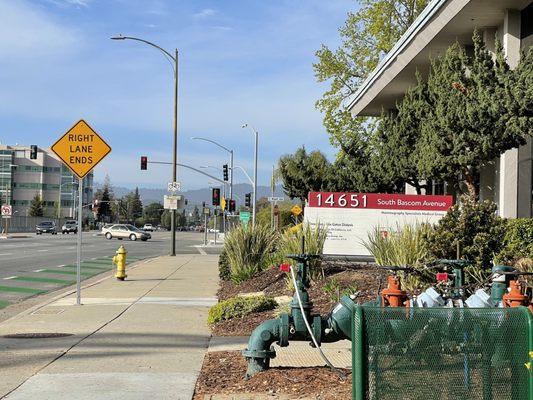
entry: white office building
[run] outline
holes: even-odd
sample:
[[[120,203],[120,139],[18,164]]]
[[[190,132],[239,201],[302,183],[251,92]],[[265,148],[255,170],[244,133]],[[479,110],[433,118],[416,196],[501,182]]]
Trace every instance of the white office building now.
[[[494,49],[496,36],[500,39],[508,62],[511,68],[515,68],[520,59],[521,51],[533,45],[533,2],[529,0],[432,0],[426,8],[360,87],[351,100],[349,108],[353,116],[379,116],[383,110],[394,110],[396,103],[401,100],[408,88],[416,83],[415,73],[418,69],[423,75],[428,72],[431,58],[441,54],[456,41],[467,47],[472,45],[472,34],[475,29],[481,31],[488,49]],[[482,170],[479,179],[480,195],[482,199],[490,199],[496,202],[501,216],[513,218],[533,216],[533,145],[530,137],[526,145],[508,151]]]
[[[0,145],[0,204],[12,204],[14,216],[27,216],[33,198],[37,193],[44,202],[44,216],[51,218],[75,218],[78,195],[78,179],[50,150],[38,149],[37,159],[30,159],[30,146]],[[93,175],[91,171],[83,180],[83,204],[91,204],[93,200]],[[90,218],[92,214],[86,206],[83,216]]]

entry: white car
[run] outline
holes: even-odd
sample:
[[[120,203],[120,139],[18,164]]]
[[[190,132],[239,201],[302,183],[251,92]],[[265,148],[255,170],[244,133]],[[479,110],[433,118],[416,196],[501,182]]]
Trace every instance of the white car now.
[[[102,229],[102,233],[106,239],[111,240],[112,238],[116,238],[120,240],[127,238],[132,241],[135,241],[139,239],[142,241],[146,241],[151,238],[150,234],[144,231],[139,229],[132,225],[128,224],[115,224],[110,226],[104,226]]]
[[[153,232],[154,230],[154,226],[153,228],[152,224],[145,224],[142,229],[142,230],[147,231]]]
[[[77,234],[78,230],[77,226],[77,222],[74,220],[67,220],[63,225],[61,231],[62,229],[62,234],[73,232],[75,234]]]

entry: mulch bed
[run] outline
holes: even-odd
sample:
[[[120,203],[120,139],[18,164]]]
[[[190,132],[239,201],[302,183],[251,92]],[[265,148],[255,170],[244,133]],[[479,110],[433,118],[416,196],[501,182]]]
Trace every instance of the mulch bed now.
[[[345,379],[340,378],[338,374],[326,367],[298,368],[273,368],[255,375],[248,380],[244,379],[247,366],[244,358],[239,351],[223,351],[208,353],[205,357],[200,376],[196,384],[195,394],[192,400],[204,400],[205,395],[214,394],[227,394],[286,395],[294,399],[318,399],[322,400],[345,399],[351,399],[351,375],[349,370],[342,370],[347,374]]]
[[[384,272],[370,266],[338,263],[326,263],[325,268],[325,278],[312,283],[309,292],[310,298],[313,303],[313,312],[319,314],[328,314],[338,301],[336,293],[328,293],[324,292],[324,286],[333,280],[337,282],[340,288],[351,287],[355,286],[357,289],[355,302],[362,303],[375,299],[380,285],[380,278],[384,282]],[[252,278],[238,285],[228,281],[221,281],[221,285],[217,294],[220,301],[245,293],[264,292],[266,296],[290,296],[294,295],[287,287],[287,274],[280,271],[276,266],[257,274]],[[250,314],[244,318],[236,318],[218,323],[211,327],[214,336],[247,336],[262,322],[273,317],[273,310]]]

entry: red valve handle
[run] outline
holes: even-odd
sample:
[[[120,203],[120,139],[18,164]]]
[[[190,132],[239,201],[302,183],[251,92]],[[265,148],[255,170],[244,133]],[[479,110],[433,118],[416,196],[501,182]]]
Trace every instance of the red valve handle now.
[[[290,267],[292,266],[288,263],[282,263],[284,264],[280,264],[279,267],[280,271],[285,272],[290,272]]]

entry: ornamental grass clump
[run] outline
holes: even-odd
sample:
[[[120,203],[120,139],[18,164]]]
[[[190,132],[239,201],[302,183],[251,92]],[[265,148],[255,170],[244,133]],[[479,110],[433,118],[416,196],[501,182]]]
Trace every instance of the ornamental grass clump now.
[[[427,287],[431,281],[432,277],[428,272],[424,270],[424,264],[428,258],[429,252],[425,238],[427,230],[431,228],[425,224],[407,224],[402,226],[397,225],[395,231],[385,231],[379,227],[375,227],[368,235],[368,239],[362,243],[374,257],[378,265],[383,266],[408,266],[416,270],[416,273],[399,273],[403,286],[406,290],[413,291]]]
[[[319,255],[323,254],[323,249],[327,234],[327,229],[324,225],[317,224],[313,227],[308,224],[303,224],[301,229],[296,230],[288,229],[281,237],[276,260],[280,263],[285,262],[294,263],[294,260],[285,257],[290,254],[300,254],[302,251],[302,237],[306,246],[304,250],[306,254],[314,254]],[[309,267],[309,275],[311,279],[315,281],[324,277],[324,273],[321,260],[319,259],[310,260]]]
[[[255,274],[263,270],[270,265],[274,253],[279,240],[279,234],[269,226],[257,224],[253,226],[249,223],[247,226],[241,225],[234,227],[228,234],[225,240],[224,251],[230,268],[231,280],[237,284],[249,279]]]

